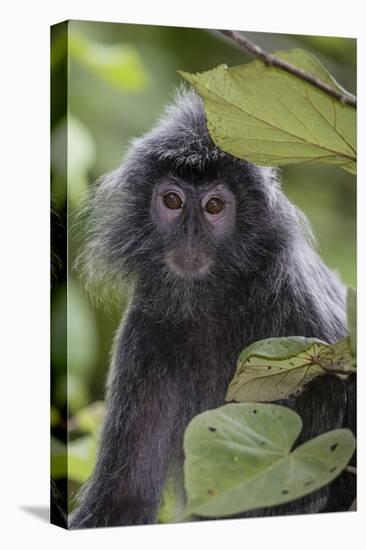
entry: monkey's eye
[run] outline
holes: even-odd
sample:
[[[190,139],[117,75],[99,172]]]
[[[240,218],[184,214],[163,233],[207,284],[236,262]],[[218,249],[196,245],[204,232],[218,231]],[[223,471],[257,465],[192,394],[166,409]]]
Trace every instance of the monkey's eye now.
[[[224,208],[224,203],[220,198],[216,197],[211,197],[207,202],[205,206],[205,209],[208,213],[212,215],[216,215],[220,213]]]
[[[183,202],[181,198],[178,194],[173,192],[169,192],[163,196],[163,200],[166,207],[170,209],[178,209],[183,207]]]

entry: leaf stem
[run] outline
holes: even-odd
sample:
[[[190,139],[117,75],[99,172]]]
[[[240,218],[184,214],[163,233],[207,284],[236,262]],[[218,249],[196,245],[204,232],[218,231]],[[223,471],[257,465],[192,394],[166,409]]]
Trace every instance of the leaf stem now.
[[[272,54],[265,51],[259,46],[236,31],[226,30],[220,30],[220,32],[247,50],[255,56],[260,59],[268,66],[273,66],[281,69],[311,84],[344,104],[357,108],[357,98],[350,94],[346,94],[342,93],[313,75],[308,73],[305,71]]]
[[[347,467],[346,465],[345,471],[346,471],[352,474],[357,475],[357,471],[356,467],[348,465]]]

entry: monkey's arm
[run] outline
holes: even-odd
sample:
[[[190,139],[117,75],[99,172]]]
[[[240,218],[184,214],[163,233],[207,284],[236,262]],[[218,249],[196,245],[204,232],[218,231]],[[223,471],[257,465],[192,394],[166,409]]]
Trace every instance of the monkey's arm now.
[[[124,326],[123,333],[119,335],[115,352],[107,399],[107,411],[101,440],[99,456],[94,472],[83,493],[80,504],[69,520],[69,528],[109,526],[152,523],[156,521],[162,487],[164,482],[173,421],[172,394],[165,391],[163,374],[164,366],[153,359],[151,346],[145,339],[146,328],[133,314],[133,319],[128,319]]]

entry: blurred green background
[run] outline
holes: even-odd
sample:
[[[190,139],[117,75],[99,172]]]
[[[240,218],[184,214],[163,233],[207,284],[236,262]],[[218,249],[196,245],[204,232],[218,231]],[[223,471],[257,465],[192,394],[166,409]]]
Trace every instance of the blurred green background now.
[[[61,491],[68,495],[70,510],[73,505],[75,494],[90,473],[94,464],[99,427],[103,412],[104,387],[113,337],[122,312],[107,313],[93,305],[84,291],[73,266],[81,242],[70,220],[79,212],[81,199],[91,184],[100,176],[118,166],[132,137],[139,136],[150,128],[183,81],[177,74],[178,69],[193,72],[206,70],[222,63],[232,66],[251,61],[250,57],[218,33],[206,30],[140,25],[73,21],[53,27],[52,31],[51,80],[51,122],[53,221],[52,255],[53,263],[51,350],[52,357],[51,410],[52,448],[51,472]],[[291,200],[304,211],[313,225],[319,244],[319,252],[331,268],[338,271],[345,283],[356,286],[356,182],[353,176],[333,166],[321,165],[297,165],[282,168],[283,188]],[[344,88],[354,93],[356,84],[356,41],[352,39],[256,33],[244,33],[268,51],[300,47],[314,53]],[[175,515],[168,492],[160,516],[160,521],[169,521]],[[67,460],[66,441],[70,440]],[[68,301],[65,293],[68,279]],[[69,417],[68,432],[66,422]]]

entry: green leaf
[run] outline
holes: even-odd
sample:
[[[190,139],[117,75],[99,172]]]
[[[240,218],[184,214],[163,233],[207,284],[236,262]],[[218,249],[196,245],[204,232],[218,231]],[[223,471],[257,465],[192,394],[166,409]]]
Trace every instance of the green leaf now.
[[[74,33],[69,33],[68,50],[71,59],[77,61],[86,67],[97,76],[102,79],[111,86],[125,92],[134,92],[142,90],[147,86],[148,80],[148,76],[137,51],[131,46],[127,44],[106,44],[93,41],[84,36]]]
[[[85,381],[85,377],[92,376],[93,369],[97,363],[99,354],[99,344],[97,323],[96,316],[89,302],[86,294],[74,278],[68,277],[68,360],[69,372],[74,375],[78,376]]]
[[[96,154],[96,148],[94,138],[86,126],[78,119],[70,113],[69,116],[62,119],[53,130],[51,138],[52,156],[51,154],[52,168],[55,175],[55,182],[54,184],[56,197],[61,204],[66,199],[66,191],[69,202],[73,205],[78,206],[80,201],[88,188],[89,174],[95,162]]]
[[[85,378],[80,374],[76,372],[70,372],[69,369],[62,378],[61,377],[56,387],[56,396],[60,403],[67,403],[69,411],[72,414],[81,408],[86,406],[90,401],[90,390]]]
[[[89,173],[95,162],[96,154],[96,147],[94,139],[92,135],[88,129],[81,121],[71,114],[69,114],[67,124],[67,134],[68,138],[67,145],[67,175],[68,199],[72,204],[77,206],[88,188],[89,177]]]
[[[50,422],[51,428],[55,427],[61,424],[62,420],[62,416],[60,410],[55,407],[51,405],[50,412]]]
[[[351,347],[352,352],[354,356],[356,356],[357,348],[357,299],[356,292],[353,288],[349,287],[347,294],[347,307],[348,327],[350,335]]]
[[[177,486],[174,480],[170,477],[168,477],[163,489],[158,516],[158,523],[178,523],[183,519],[185,510],[185,494]]]
[[[193,85],[204,101],[209,131],[215,144],[224,151],[242,159],[246,159],[260,165],[270,166],[304,162],[321,162],[338,165],[352,173],[356,173],[356,110],[352,107],[343,104],[312,85],[278,68],[266,66],[262,61],[258,60],[245,65],[229,68],[224,65],[203,73],[193,74],[180,71],[181,75]],[[276,51],[275,55],[312,74],[337,90],[344,91],[314,56],[304,50]]]
[[[87,435],[70,442],[68,445],[68,478],[80,483],[84,483],[88,479],[92,472],[96,461],[97,445],[95,437]]]
[[[77,429],[96,435],[97,434],[104,416],[105,408],[103,401],[96,401],[90,405],[80,410],[74,415],[73,420]]]
[[[272,506],[290,501],[310,493],[332,481],[344,468],[352,456],[355,446],[355,438],[349,429],[339,429],[321,435],[290,451],[302,428],[301,418],[294,411],[278,405],[247,404],[231,404],[200,414],[193,419],[186,430],[184,439],[185,461],[185,485],[188,497],[186,515],[193,514],[209,517],[223,517],[258,508]]]
[[[64,442],[61,441],[55,437],[51,435],[51,477],[54,479],[67,478],[67,447]]]
[[[273,338],[256,342],[243,350],[239,357],[236,372],[228,388],[226,401],[243,401],[270,402],[287,398],[302,391],[305,385],[318,376],[328,372],[346,374],[354,373],[354,362],[350,352],[348,339],[344,339],[332,347],[316,338],[295,337]]]

